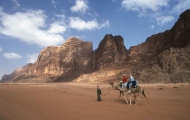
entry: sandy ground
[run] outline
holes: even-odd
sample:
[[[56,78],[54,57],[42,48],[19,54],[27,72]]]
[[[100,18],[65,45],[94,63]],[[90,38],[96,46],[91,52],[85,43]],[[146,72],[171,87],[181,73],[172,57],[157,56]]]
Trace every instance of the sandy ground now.
[[[96,91],[96,87],[97,83],[49,83],[45,84],[0,84],[0,120],[117,120],[159,120],[190,120],[190,84],[145,84],[141,85],[145,90],[147,96],[150,102],[150,105],[148,105],[146,100],[142,95],[138,105],[128,105],[123,98],[119,99],[119,91],[115,90],[112,88],[109,89],[110,85],[103,83],[99,83],[102,89],[103,99],[102,103],[97,101]]]

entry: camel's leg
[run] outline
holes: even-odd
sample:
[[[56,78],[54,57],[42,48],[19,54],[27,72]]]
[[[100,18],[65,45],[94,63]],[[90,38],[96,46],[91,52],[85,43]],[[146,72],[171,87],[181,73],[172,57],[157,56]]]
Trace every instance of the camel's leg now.
[[[128,105],[128,102],[124,94],[124,98]]]
[[[138,100],[137,101],[135,105],[137,105],[140,99]],[[140,95],[141,94],[138,94],[138,99]]]
[[[130,106],[131,104],[131,92],[129,90],[127,93],[130,97],[129,96],[130,100]]]
[[[124,97],[124,95],[123,91],[120,91],[120,93],[119,100],[121,96],[121,93]]]
[[[124,92],[122,90],[121,92],[124,97]]]
[[[146,99],[148,103],[149,104],[150,104],[148,100],[144,91],[144,88],[142,92],[143,95]]]
[[[138,100],[140,100],[140,93],[138,93]]]
[[[129,94],[130,98],[130,104],[128,105],[131,105],[131,94]]]
[[[136,103],[135,101],[136,99],[136,95],[134,93],[134,98],[133,102]]]

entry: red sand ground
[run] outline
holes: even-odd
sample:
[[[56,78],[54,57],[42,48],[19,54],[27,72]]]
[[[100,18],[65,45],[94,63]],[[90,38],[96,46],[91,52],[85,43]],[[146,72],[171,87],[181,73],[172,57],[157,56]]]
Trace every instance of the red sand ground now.
[[[109,94],[105,95],[108,91],[110,86],[104,83],[99,83],[102,89],[103,98],[103,102],[98,102],[96,97],[96,87],[97,83],[49,83],[45,84],[0,84],[0,120],[117,120],[182,120],[190,120],[190,84],[146,84],[140,85],[144,88],[151,105],[148,105],[146,100],[142,95],[138,105],[128,105],[123,98],[119,99],[119,91],[117,91],[112,88],[110,88]]]

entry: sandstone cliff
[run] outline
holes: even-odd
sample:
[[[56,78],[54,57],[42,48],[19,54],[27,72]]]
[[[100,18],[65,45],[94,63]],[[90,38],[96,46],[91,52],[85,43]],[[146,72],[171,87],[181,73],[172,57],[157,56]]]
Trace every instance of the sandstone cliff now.
[[[135,64],[135,63],[140,64],[146,64],[146,67],[142,68],[138,68],[138,71],[135,72],[136,78],[143,82],[190,82],[190,73],[189,69],[190,55],[190,10],[187,10],[181,14],[178,20],[175,24],[170,30],[166,30],[165,32],[150,36],[151,37],[147,38],[145,42],[139,45],[130,48],[129,50],[129,54],[127,54],[127,58],[128,62]]]
[[[178,20],[171,29],[164,32],[153,35],[147,38],[145,42],[138,45],[131,47],[128,51],[125,47],[123,38],[120,36],[114,36],[110,34],[107,34],[100,43],[97,49],[93,52],[92,42],[85,42],[77,38],[70,38],[63,43],[62,46],[51,46],[41,51],[37,60],[34,64],[28,64],[20,69],[15,71],[9,75],[4,75],[2,79],[3,81],[22,82],[48,82],[63,81],[86,82],[95,82],[102,81],[113,80],[117,81],[121,79],[123,73],[128,75],[132,73],[137,81],[142,82],[190,82],[190,10],[187,10],[180,15]]]
[[[12,74],[4,76],[2,79],[3,81],[24,82],[46,82],[65,81],[69,81],[73,80],[83,74],[87,74],[96,71],[107,68],[112,68],[114,63],[116,66],[121,64],[121,62],[125,62],[126,54],[126,47],[125,49],[123,38],[120,36],[114,36],[110,34],[105,36],[105,37],[101,42],[97,50],[93,51],[93,47],[92,42],[84,42],[84,41],[74,37],[67,40],[61,45],[63,46],[50,46],[41,51],[36,62],[33,64],[28,64],[25,66],[21,68],[19,72],[13,72]]]
[[[100,43],[97,50],[95,50],[95,67],[98,71],[99,70],[107,68],[110,68],[114,67],[113,64],[120,64],[126,61],[126,54],[127,50],[124,45],[124,41],[122,37],[120,36],[112,36],[111,34],[107,34]]]

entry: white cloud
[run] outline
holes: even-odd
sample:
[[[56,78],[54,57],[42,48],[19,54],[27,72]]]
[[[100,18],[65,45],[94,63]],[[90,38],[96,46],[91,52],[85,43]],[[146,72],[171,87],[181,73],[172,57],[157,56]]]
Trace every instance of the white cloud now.
[[[51,26],[49,30],[47,31],[50,33],[64,33],[66,31],[66,27],[63,26],[58,23],[54,23],[52,24],[51,25]]]
[[[173,16],[159,16],[161,17],[156,17],[156,20],[158,25],[162,25],[171,21],[175,19],[174,18]]]
[[[79,30],[87,30],[85,29],[91,30],[99,28],[98,27],[98,22],[95,20],[91,21],[87,21],[87,22],[77,17],[71,17],[70,20],[69,26],[72,28]]]
[[[74,29],[81,30],[88,30],[101,29],[103,27],[109,26],[109,21],[108,20],[105,22],[101,24],[99,24],[96,20],[88,21],[87,22],[77,17],[71,17],[70,20],[69,26]]]
[[[71,9],[72,12],[78,12],[76,13],[82,12],[80,13],[85,13],[88,8],[88,6],[86,0],[76,0],[75,5],[76,6],[72,6]]]
[[[35,63],[37,59],[39,54],[37,53],[33,53],[35,54],[29,54],[27,55],[28,61],[28,63]]]
[[[53,0],[52,0],[52,4],[54,7],[55,9],[56,7],[56,2]]]
[[[138,11],[140,12],[149,10],[153,11],[157,11],[161,8],[159,7],[167,7],[168,5],[169,0],[123,0],[121,4],[122,4],[122,6],[128,10]]]
[[[155,21],[159,25],[163,25],[174,20],[174,17],[167,11],[171,11],[170,10],[168,10],[172,8],[169,8],[169,4],[170,0],[123,0],[121,4],[122,4],[122,5],[126,10],[135,11],[140,15],[137,16],[143,17],[141,16],[147,17]],[[153,26],[150,27],[153,28]],[[183,0],[179,0],[181,1]]]
[[[0,46],[0,51],[2,51],[2,48]]]
[[[4,53],[3,56],[8,59],[18,59],[23,57],[15,53]]]
[[[190,0],[178,0],[178,3],[173,7],[172,12],[174,14],[180,14],[186,10],[186,9],[190,9]]]
[[[151,25],[150,29],[154,29],[155,26],[153,25]]]
[[[99,25],[99,29],[106,27],[109,27],[110,25],[109,21],[107,19],[105,22]]]
[[[18,8],[19,6],[20,8],[20,5],[17,0],[12,0]]]
[[[44,47],[44,46],[57,45],[63,42],[64,40],[64,38],[60,35],[64,33],[66,29],[63,25],[59,24],[56,22],[51,24],[50,29],[48,30],[44,29],[49,26],[45,24],[47,16],[46,18],[46,16],[42,10],[29,10],[23,13],[19,12],[16,13],[11,15],[12,14],[8,14],[2,11],[2,7],[0,10],[0,23],[1,21],[0,29],[0,33],[5,35],[13,37],[28,43],[33,44],[37,44]],[[57,30],[57,32],[55,28],[59,28]]]
[[[55,14],[56,17],[63,19],[65,19],[65,15],[61,14]]]

